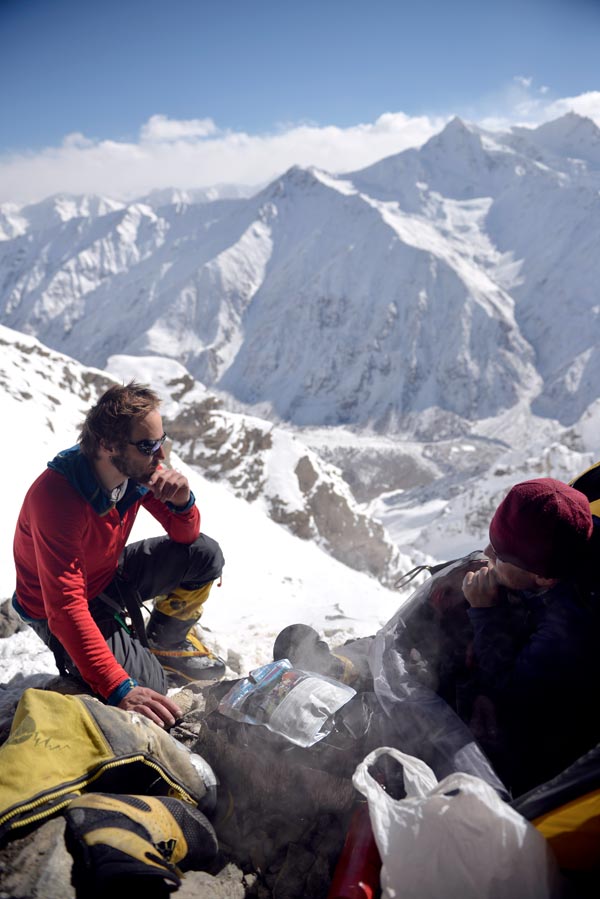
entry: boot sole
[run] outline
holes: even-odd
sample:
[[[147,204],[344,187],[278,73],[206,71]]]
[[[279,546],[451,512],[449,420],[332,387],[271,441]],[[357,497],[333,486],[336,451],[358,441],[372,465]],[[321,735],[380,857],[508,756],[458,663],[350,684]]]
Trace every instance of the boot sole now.
[[[215,680],[222,679],[225,675],[225,666],[206,668],[197,673],[193,676],[188,675],[180,670],[165,664],[161,663],[162,668],[170,674],[182,679],[185,683],[193,683],[198,681]]]

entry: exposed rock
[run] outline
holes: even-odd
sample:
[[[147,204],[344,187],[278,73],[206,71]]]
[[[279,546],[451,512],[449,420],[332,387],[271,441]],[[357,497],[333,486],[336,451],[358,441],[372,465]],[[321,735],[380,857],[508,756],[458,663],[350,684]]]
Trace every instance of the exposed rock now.
[[[0,603],[0,638],[5,638],[13,635],[13,634],[26,629],[27,625],[23,622],[13,608],[11,601],[7,599]]]
[[[441,474],[435,464],[423,456],[422,448],[408,444],[402,442],[392,443],[388,441],[361,439],[357,436],[355,441],[350,446],[342,436],[339,443],[335,444],[335,437],[329,434],[324,441],[319,431],[315,434],[308,432],[301,437],[326,462],[338,467],[358,503],[367,503],[383,494],[394,491],[407,490],[433,481]]]
[[[62,899],[73,899],[75,892],[70,882],[72,859],[66,848],[64,840],[65,822],[63,817],[48,821],[26,836],[15,840],[7,845],[0,854],[0,899]]]
[[[331,554],[350,567],[368,571],[387,584],[393,583],[397,574],[397,556],[382,526],[365,515],[358,515],[330,485],[320,483],[308,499],[309,508]]]
[[[203,872],[190,871],[185,874],[180,889],[176,891],[177,899],[218,899],[243,899],[247,894],[248,883],[240,869],[230,862],[216,876]],[[252,876],[250,882],[253,883]]]
[[[210,398],[184,408],[165,425],[183,461],[202,468],[207,477],[229,482],[237,495],[251,502],[261,499],[273,520],[287,527],[299,538],[315,540],[335,558],[352,568],[370,573],[386,584],[393,582],[401,565],[397,551],[382,526],[361,510],[338,469],[324,461],[288,431],[247,415],[228,412],[218,408],[218,400]]]
[[[264,466],[261,454],[272,448],[270,426],[267,422],[239,421],[243,417],[215,411],[219,401],[209,399],[201,404],[186,408],[178,415],[176,420],[168,422],[168,430],[173,439],[177,441],[180,455],[187,463],[201,466],[208,477],[215,479],[227,478],[238,495],[252,501],[260,495],[264,484]]]

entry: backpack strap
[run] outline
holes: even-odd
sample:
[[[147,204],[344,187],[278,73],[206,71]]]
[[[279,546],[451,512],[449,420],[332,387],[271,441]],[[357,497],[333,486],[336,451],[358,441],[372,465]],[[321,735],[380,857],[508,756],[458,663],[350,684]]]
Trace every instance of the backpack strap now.
[[[419,565],[404,573],[395,581],[394,585],[397,589],[401,589],[406,586],[415,579],[416,576],[423,571],[428,571],[432,576],[457,560],[452,560],[432,565]]]
[[[139,592],[118,573],[117,573],[109,586],[108,590],[116,592],[118,600],[114,599],[107,590],[95,597],[114,611],[114,619],[129,632],[128,628],[121,618],[121,612],[126,611],[132,623],[133,634],[145,648],[149,647],[146,630],[141,611],[143,604]]]

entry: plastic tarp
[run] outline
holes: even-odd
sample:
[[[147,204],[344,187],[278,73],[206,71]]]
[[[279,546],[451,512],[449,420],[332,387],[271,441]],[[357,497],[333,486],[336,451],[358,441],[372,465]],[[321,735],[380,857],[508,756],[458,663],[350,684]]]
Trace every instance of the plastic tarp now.
[[[376,696],[386,716],[390,739],[405,752],[423,759],[440,779],[453,772],[460,771],[479,777],[493,787],[504,798],[510,797],[487,757],[457,713],[435,689],[439,686],[434,669],[443,654],[444,633],[440,624],[442,616],[440,596],[446,611],[460,607],[466,603],[460,586],[467,571],[479,568],[485,561],[483,554],[478,552],[451,563],[427,580],[377,633],[369,648],[369,662]],[[428,620],[425,628],[427,649],[424,653],[415,647],[411,629],[419,618]]]

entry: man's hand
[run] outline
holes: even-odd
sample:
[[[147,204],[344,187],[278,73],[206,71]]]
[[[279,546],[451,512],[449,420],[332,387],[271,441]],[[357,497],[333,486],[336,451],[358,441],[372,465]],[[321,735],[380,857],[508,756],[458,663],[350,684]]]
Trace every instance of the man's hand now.
[[[497,604],[500,598],[500,586],[494,566],[488,566],[482,568],[475,572],[467,572],[462,583],[462,588],[464,595],[472,608],[481,608],[492,607]]]
[[[177,718],[181,717],[181,709],[169,698],[149,688],[135,685],[118,704],[121,709],[137,712],[147,717],[156,724],[163,728],[173,726]]]
[[[161,468],[156,470],[150,477],[146,483],[146,485],[152,492],[157,499],[162,502],[170,502],[177,506],[185,506],[190,498],[190,488],[187,478],[182,474],[172,469]]]

